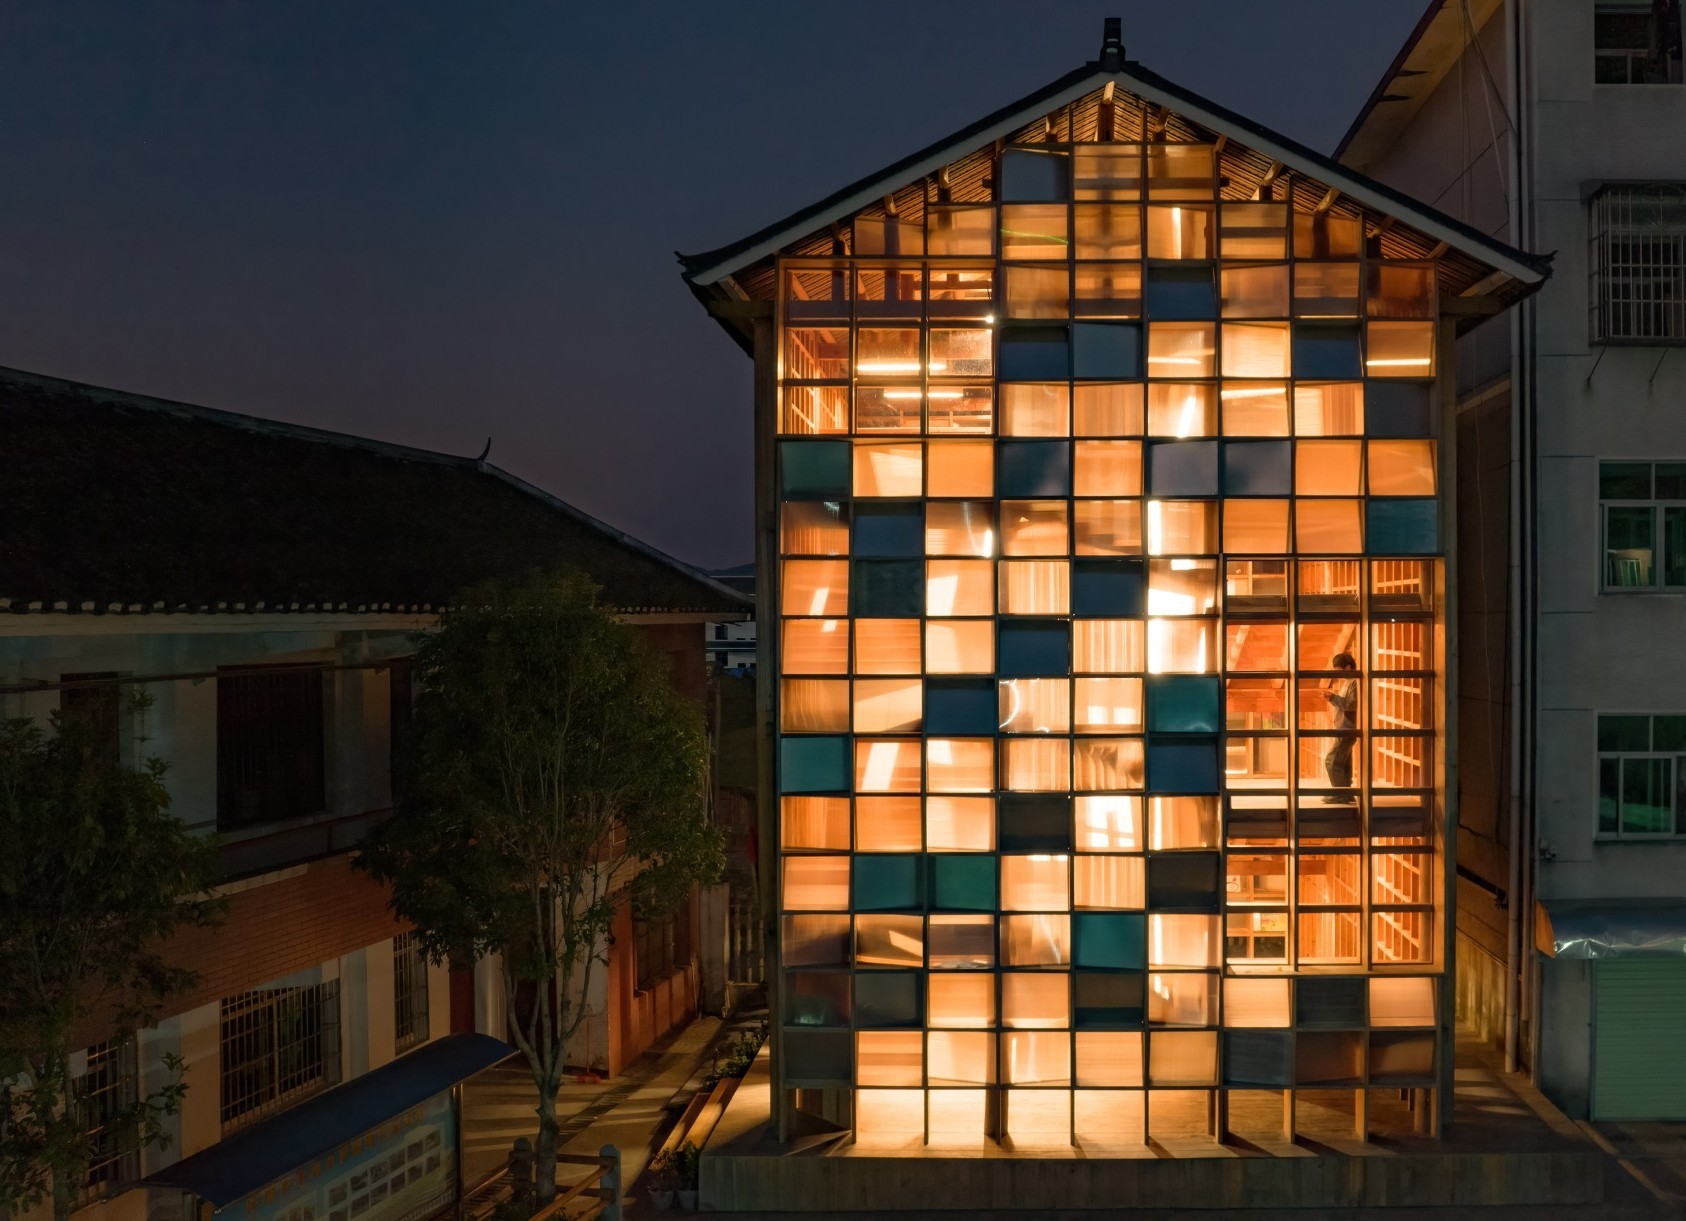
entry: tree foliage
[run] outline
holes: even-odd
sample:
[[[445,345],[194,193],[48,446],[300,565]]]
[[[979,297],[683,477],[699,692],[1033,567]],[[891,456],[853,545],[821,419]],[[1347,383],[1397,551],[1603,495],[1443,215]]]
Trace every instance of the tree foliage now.
[[[112,765],[88,723],[55,715],[50,733],[28,718],[0,724],[0,980],[0,1173],[0,1209],[21,1209],[51,1196],[57,1217],[67,1217],[91,1154],[90,1134],[74,1095],[69,1058],[79,1047],[78,1033],[94,1023],[120,1040],[154,1019],[163,1000],[193,984],[194,973],[164,957],[165,942],[180,927],[215,923],[222,906],[211,894],[217,864],[212,842],[192,835],[170,811],[162,761],[151,759],[135,770]],[[162,1139],[161,1120],[178,1108],[184,1087],[175,1079],[105,1118],[118,1140],[141,1146]]]
[[[552,1191],[558,1126],[553,1111],[568,1039],[579,1026],[594,971],[605,968],[616,907],[628,897],[646,913],[670,908],[688,895],[692,882],[717,879],[723,866],[722,839],[706,817],[707,739],[701,711],[674,689],[662,661],[634,629],[616,620],[584,576],[570,574],[475,590],[419,643],[414,663],[417,688],[401,811],[370,837],[359,859],[365,869],[392,886],[394,911],[412,922],[431,957],[465,963],[498,954],[513,1038],[530,1066],[539,1094],[535,1176],[541,1201]]]

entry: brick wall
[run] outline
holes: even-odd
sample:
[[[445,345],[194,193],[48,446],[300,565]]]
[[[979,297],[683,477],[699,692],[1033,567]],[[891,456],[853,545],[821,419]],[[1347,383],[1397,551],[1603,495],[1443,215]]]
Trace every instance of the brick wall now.
[[[648,644],[667,659],[671,676],[677,690],[701,707],[706,707],[707,685],[703,630],[703,625],[694,623],[638,625]]]
[[[336,958],[393,936],[406,928],[386,907],[388,890],[354,868],[348,855],[304,865],[302,872],[265,884],[252,885],[229,896],[225,921],[218,928],[185,930],[171,942],[169,959],[199,973],[195,988],[169,999],[164,1016],[181,1013],[238,992]],[[95,1018],[78,1030],[76,1046],[87,1046],[107,1036],[106,1022]]]

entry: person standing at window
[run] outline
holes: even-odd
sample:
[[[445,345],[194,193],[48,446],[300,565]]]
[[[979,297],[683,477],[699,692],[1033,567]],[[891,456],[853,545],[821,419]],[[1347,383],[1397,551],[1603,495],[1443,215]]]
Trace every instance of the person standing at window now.
[[[1357,720],[1358,682],[1356,676],[1332,679],[1322,693],[1330,705],[1335,728],[1340,733],[1325,755],[1324,763],[1329,783],[1339,791],[1325,796],[1322,801],[1329,804],[1352,804],[1356,799],[1350,791],[1352,785],[1353,755],[1357,742]],[[1356,663],[1351,653],[1341,652],[1332,658],[1332,665],[1336,670],[1356,672]]]

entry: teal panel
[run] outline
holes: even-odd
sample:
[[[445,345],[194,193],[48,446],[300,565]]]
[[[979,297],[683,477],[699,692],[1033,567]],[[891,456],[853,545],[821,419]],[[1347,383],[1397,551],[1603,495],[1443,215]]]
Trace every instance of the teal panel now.
[[[780,453],[783,495],[787,499],[840,499],[848,496],[851,488],[851,450],[847,441],[787,441],[780,443]]]
[[[783,737],[780,741],[780,790],[785,794],[803,793],[846,792],[850,786],[849,738],[841,736],[818,736],[814,737]]]
[[[1686,963],[1665,958],[1596,962],[1592,1118],[1596,1120],[1686,1120],[1686,1041],[1681,1038],[1682,1014],[1686,1014]]]
[[[1075,967],[1132,970],[1145,970],[1145,915],[1141,913],[1074,913],[1073,918],[1074,947],[1073,959]]]
[[[1221,727],[1221,681],[1216,675],[1158,675],[1147,678],[1148,731],[1155,733],[1216,733]]]
[[[1373,499],[1368,502],[1365,537],[1367,553],[1382,555],[1404,554],[1408,555],[1433,554],[1438,550],[1437,503],[1432,499]]]
[[[915,911],[923,908],[923,880],[921,876],[921,857],[916,855],[893,855],[859,854],[853,858],[854,905],[857,911]]]
[[[921,1026],[924,1014],[923,997],[923,975],[917,972],[901,971],[876,971],[855,975],[854,1017],[856,1028],[915,1028]]]
[[[957,854],[930,856],[930,896],[932,909],[947,911],[996,911],[996,896],[997,859],[994,855]]]

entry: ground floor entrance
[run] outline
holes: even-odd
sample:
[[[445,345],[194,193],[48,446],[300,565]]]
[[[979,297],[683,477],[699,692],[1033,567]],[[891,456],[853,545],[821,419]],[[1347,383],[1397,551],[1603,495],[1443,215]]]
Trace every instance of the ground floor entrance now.
[[[1592,1118],[1600,1120],[1686,1120],[1686,961],[1670,958],[1631,958],[1594,964],[1593,1080],[1591,1102]]]

